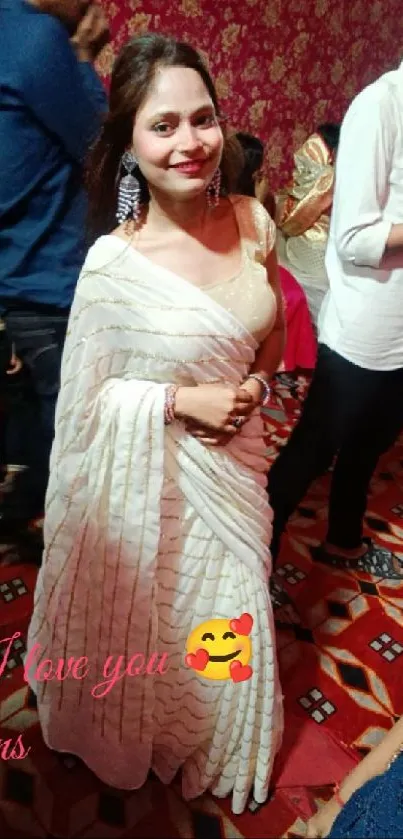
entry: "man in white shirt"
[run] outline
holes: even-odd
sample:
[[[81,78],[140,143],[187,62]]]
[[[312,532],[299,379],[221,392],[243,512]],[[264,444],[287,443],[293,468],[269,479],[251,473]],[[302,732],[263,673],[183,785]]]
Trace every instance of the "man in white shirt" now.
[[[332,565],[358,567],[380,577],[403,578],[403,565],[392,553],[363,538],[363,523],[370,481],[380,457],[395,441],[403,428],[403,62],[399,69],[384,75],[364,90],[353,100],[342,125],[336,165],[335,190],[326,262],[330,288],[323,302],[319,318],[319,353],[313,380],[298,423],[272,468],[269,477],[269,495],[274,512],[273,559],[278,555],[281,536],[289,517],[303,498],[312,481],[330,466],[336,456],[329,501],[328,531],[325,544],[313,552],[315,558]]]

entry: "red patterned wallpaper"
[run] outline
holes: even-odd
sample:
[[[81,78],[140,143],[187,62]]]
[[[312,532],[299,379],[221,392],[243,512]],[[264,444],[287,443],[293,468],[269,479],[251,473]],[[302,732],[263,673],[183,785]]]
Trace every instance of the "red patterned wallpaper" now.
[[[110,21],[113,37],[113,44],[106,48],[100,59],[100,72],[107,79],[114,54],[130,36],[148,30],[157,30],[189,41],[206,55],[216,83],[223,110],[236,128],[257,134],[266,145],[267,166],[272,187],[277,188],[289,174],[292,163],[292,152],[319,122],[339,120],[355,93],[383,72],[397,64],[403,55],[403,31],[402,0],[102,0]]]

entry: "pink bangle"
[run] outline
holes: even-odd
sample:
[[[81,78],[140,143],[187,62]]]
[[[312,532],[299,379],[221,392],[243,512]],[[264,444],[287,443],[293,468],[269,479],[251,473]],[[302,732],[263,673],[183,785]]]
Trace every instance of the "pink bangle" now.
[[[265,381],[263,377],[257,374],[252,373],[246,378],[255,380],[260,383],[263,389],[263,398],[261,403],[264,408],[270,401],[271,393],[271,389],[267,382]]]
[[[170,384],[166,389],[165,395],[164,412],[164,421],[165,425],[171,424],[175,419],[175,406],[176,394],[178,389],[178,385]]]

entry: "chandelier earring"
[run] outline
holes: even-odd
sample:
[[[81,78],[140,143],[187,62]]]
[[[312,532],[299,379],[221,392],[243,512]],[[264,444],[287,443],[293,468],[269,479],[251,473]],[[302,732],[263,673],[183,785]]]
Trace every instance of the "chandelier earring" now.
[[[207,188],[207,200],[209,208],[214,208],[218,206],[220,196],[221,186],[221,172],[220,168],[217,168],[211,181]]]
[[[126,151],[121,158],[121,170],[127,174],[122,174],[119,184],[118,190],[116,218],[121,224],[131,218],[137,223],[140,215],[140,206],[141,188],[138,180],[133,173],[138,166],[137,160],[131,151]]]

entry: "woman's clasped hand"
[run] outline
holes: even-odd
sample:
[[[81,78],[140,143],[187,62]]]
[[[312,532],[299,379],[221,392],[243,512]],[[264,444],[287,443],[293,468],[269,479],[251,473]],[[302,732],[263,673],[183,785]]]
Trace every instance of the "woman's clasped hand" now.
[[[202,442],[209,445],[226,445],[242,427],[258,404],[251,394],[242,386],[236,387],[228,384],[214,383],[182,388],[177,391],[175,412],[177,417],[184,420],[188,431]]]

